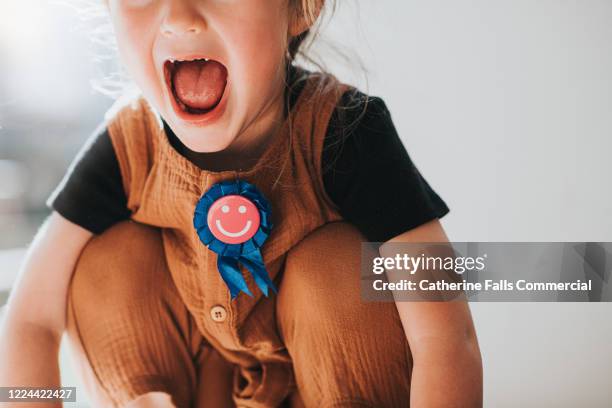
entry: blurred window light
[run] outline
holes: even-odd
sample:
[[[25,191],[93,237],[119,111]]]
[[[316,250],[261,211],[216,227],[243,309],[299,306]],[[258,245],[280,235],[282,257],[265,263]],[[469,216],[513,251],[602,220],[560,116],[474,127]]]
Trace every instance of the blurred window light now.
[[[27,180],[27,170],[23,164],[14,160],[0,160],[0,201],[9,200],[16,200],[21,198],[25,192]]]
[[[28,57],[33,58],[45,45],[45,34],[47,30],[45,11],[48,7],[48,1],[44,0],[4,0],[0,2],[0,42],[4,51],[9,53],[12,58]]]
[[[90,82],[94,77],[92,44],[90,40],[91,31],[95,30],[100,24],[96,21],[86,21],[82,13],[90,9],[86,2],[74,0],[0,0],[0,86],[3,94],[0,98],[3,108],[7,108],[41,118],[48,118],[58,121],[70,121],[78,118],[82,110],[83,100],[92,96],[93,92]]]

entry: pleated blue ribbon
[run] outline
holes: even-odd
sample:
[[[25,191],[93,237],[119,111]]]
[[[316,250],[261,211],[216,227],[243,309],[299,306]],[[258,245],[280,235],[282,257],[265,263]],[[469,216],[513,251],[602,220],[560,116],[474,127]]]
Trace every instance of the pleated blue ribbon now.
[[[263,261],[260,248],[268,237],[272,229],[270,205],[254,185],[242,180],[220,182],[214,185],[199,199],[194,212],[193,225],[202,243],[218,255],[217,262],[218,271],[230,291],[232,299],[236,298],[241,291],[253,296],[246,283],[239,267],[241,263],[251,273],[255,282],[263,294],[267,297],[270,288],[277,294],[277,289],[270,278]],[[229,195],[238,195],[252,202],[259,213],[260,223],[259,227],[253,236],[241,244],[230,244],[222,241],[213,234],[208,223],[208,212],[215,201]]]

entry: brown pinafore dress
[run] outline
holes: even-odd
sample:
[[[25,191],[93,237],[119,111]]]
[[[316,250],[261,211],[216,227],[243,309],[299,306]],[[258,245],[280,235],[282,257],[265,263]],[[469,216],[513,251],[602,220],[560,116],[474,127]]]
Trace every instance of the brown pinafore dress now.
[[[275,316],[275,295],[265,298],[254,283],[250,273],[243,273],[254,298],[242,293],[233,300],[217,269],[217,255],[201,244],[193,225],[194,208],[201,196],[215,183],[238,178],[254,184],[271,203],[273,230],[261,251],[270,277],[278,288],[282,275],[283,263],[287,252],[312,231],[324,224],[341,218],[324,191],[321,166],[321,154],[329,120],[342,94],[347,88],[330,75],[310,74],[295,104],[257,164],[249,170],[214,172],[202,170],[177,152],[169,143],[159,116],[142,97],[112,111],[108,129],[118,161],[129,208],[135,221],[161,228],[165,255],[172,278],[186,306],[204,337],[229,361],[241,367],[245,389],[237,393],[245,396],[244,406],[278,406],[294,384],[291,360],[279,336]],[[220,322],[211,318],[211,309],[220,307],[226,311],[228,317]]]

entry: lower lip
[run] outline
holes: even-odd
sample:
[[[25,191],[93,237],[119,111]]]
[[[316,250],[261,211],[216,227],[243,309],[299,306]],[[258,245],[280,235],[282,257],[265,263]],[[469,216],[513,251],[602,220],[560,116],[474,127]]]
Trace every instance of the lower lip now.
[[[172,86],[169,79],[164,73],[167,95],[171,102],[175,115],[181,120],[196,125],[202,126],[210,124],[216,121],[224,114],[227,107],[229,95],[230,83],[228,78],[222,97],[218,104],[211,110],[202,114],[193,114],[183,110],[178,104],[172,91]]]

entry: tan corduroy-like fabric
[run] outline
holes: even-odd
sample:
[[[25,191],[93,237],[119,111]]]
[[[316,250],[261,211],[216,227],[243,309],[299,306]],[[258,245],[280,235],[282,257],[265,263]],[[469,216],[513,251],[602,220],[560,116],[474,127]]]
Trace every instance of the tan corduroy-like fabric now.
[[[393,304],[361,304],[359,297],[359,233],[348,227],[332,228],[327,235],[313,232],[326,230],[322,226],[341,219],[324,190],[321,174],[321,152],[329,120],[345,87],[328,75],[310,75],[294,107],[256,166],[246,171],[209,172],[199,168],[175,151],[166,138],[160,118],[142,97],[114,111],[107,125],[118,160],[133,222],[120,224],[92,240],[81,256],[71,288],[69,315],[69,336],[88,369],[104,404],[119,406],[140,394],[155,390],[170,393],[180,408],[196,402],[195,390],[208,396],[208,406],[278,407],[299,386],[302,399],[308,406],[408,406],[410,353]],[[261,251],[270,275],[280,289],[279,296],[263,297],[248,273],[243,274],[255,297],[242,293],[233,301],[217,270],[216,255],[201,243],[191,223],[197,200],[215,183],[238,178],[255,184],[271,203],[274,228]],[[233,376],[229,386],[222,373]],[[221,310],[223,318],[215,318],[214,310]],[[339,282],[333,288],[328,277]],[[337,299],[345,306],[333,306]],[[293,372],[296,361],[301,369]]]

